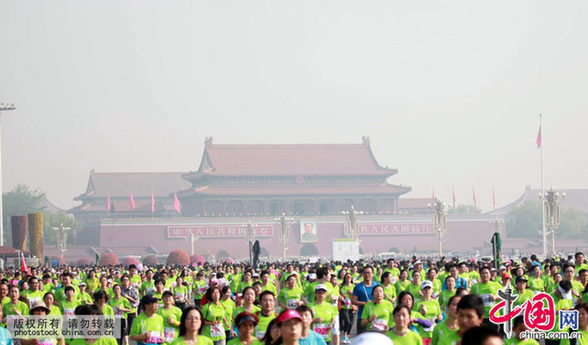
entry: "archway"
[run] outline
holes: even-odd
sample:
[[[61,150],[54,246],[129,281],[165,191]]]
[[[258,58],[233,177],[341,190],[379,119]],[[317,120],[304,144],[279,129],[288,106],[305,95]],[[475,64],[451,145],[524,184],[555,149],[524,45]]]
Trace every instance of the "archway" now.
[[[318,250],[315,245],[311,244],[306,244],[301,248],[300,253],[300,255],[303,256],[317,256],[318,254]]]

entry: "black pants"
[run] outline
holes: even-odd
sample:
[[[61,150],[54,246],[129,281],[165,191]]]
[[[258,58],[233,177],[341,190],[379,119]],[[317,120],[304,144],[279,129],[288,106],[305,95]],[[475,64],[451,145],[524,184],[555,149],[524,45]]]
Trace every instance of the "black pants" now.
[[[125,335],[130,335],[130,331],[132,326],[132,324],[136,316],[136,313],[128,313],[127,316],[127,327]]]
[[[184,302],[177,302],[175,303],[176,307],[177,307],[181,310],[183,311],[185,309],[186,303]]]
[[[361,326],[361,315],[358,311],[357,324],[356,323],[357,328],[357,334],[360,334],[367,331],[367,328]]]
[[[354,314],[352,309],[340,309],[340,316],[339,320],[340,324],[340,330],[341,334],[346,335],[350,334],[353,324],[353,322]]]
[[[121,317],[121,334],[120,338],[117,339],[117,341],[119,345],[123,345],[124,343],[124,337],[127,331],[128,330],[126,329],[131,327],[127,327],[127,319],[122,319]]]

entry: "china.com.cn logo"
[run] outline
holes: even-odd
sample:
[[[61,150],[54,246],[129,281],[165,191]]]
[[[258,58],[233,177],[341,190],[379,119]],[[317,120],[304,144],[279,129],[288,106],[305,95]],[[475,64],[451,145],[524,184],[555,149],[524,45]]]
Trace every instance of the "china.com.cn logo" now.
[[[524,323],[528,329],[547,332],[553,330],[556,320],[556,313],[555,304],[552,296],[542,292],[536,294],[533,298],[528,300],[523,304],[514,308],[511,306],[519,295],[513,294],[509,283],[504,290],[498,290],[498,296],[502,299],[490,309],[490,321],[496,324],[504,324],[504,328],[507,338],[512,337],[512,319],[524,311]],[[578,329],[578,310],[559,310],[559,329],[561,330],[570,327],[573,331]]]

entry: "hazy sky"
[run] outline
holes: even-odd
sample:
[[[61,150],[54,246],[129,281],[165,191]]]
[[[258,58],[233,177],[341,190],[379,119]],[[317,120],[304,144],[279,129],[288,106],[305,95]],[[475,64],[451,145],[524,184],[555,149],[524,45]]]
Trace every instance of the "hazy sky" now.
[[[286,0],[138,1],[119,0],[83,1],[5,1],[0,1],[0,102],[14,102],[18,109],[3,114],[2,148],[4,192],[21,183],[41,188],[58,207],[74,207],[73,197],[84,192],[90,171],[186,171],[198,169],[206,135],[214,137],[214,143],[361,143],[361,136],[369,136],[378,163],[400,170],[389,182],[414,187],[408,197],[430,196],[432,187],[448,201],[454,184],[459,203],[472,203],[472,186],[476,187],[479,206],[490,209],[493,185],[499,206],[519,197],[527,184],[539,187],[539,152],[534,144],[539,124],[539,112],[543,114],[545,182],[558,188],[588,188],[588,118],[588,1],[318,1]]]

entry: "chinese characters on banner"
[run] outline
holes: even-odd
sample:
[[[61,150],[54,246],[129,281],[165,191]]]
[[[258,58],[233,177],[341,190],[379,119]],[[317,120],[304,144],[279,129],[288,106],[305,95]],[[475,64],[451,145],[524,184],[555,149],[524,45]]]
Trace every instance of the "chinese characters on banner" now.
[[[222,224],[216,225],[200,225],[178,226],[167,226],[167,234],[168,238],[187,238],[191,232],[197,237],[203,238],[210,237],[219,238],[217,237],[232,238],[237,238],[241,237],[243,238],[247,236],[247,225],[236,224]],[[273,237],[273,224],[260,224],[252,226],[255,233],[255,237]]]

